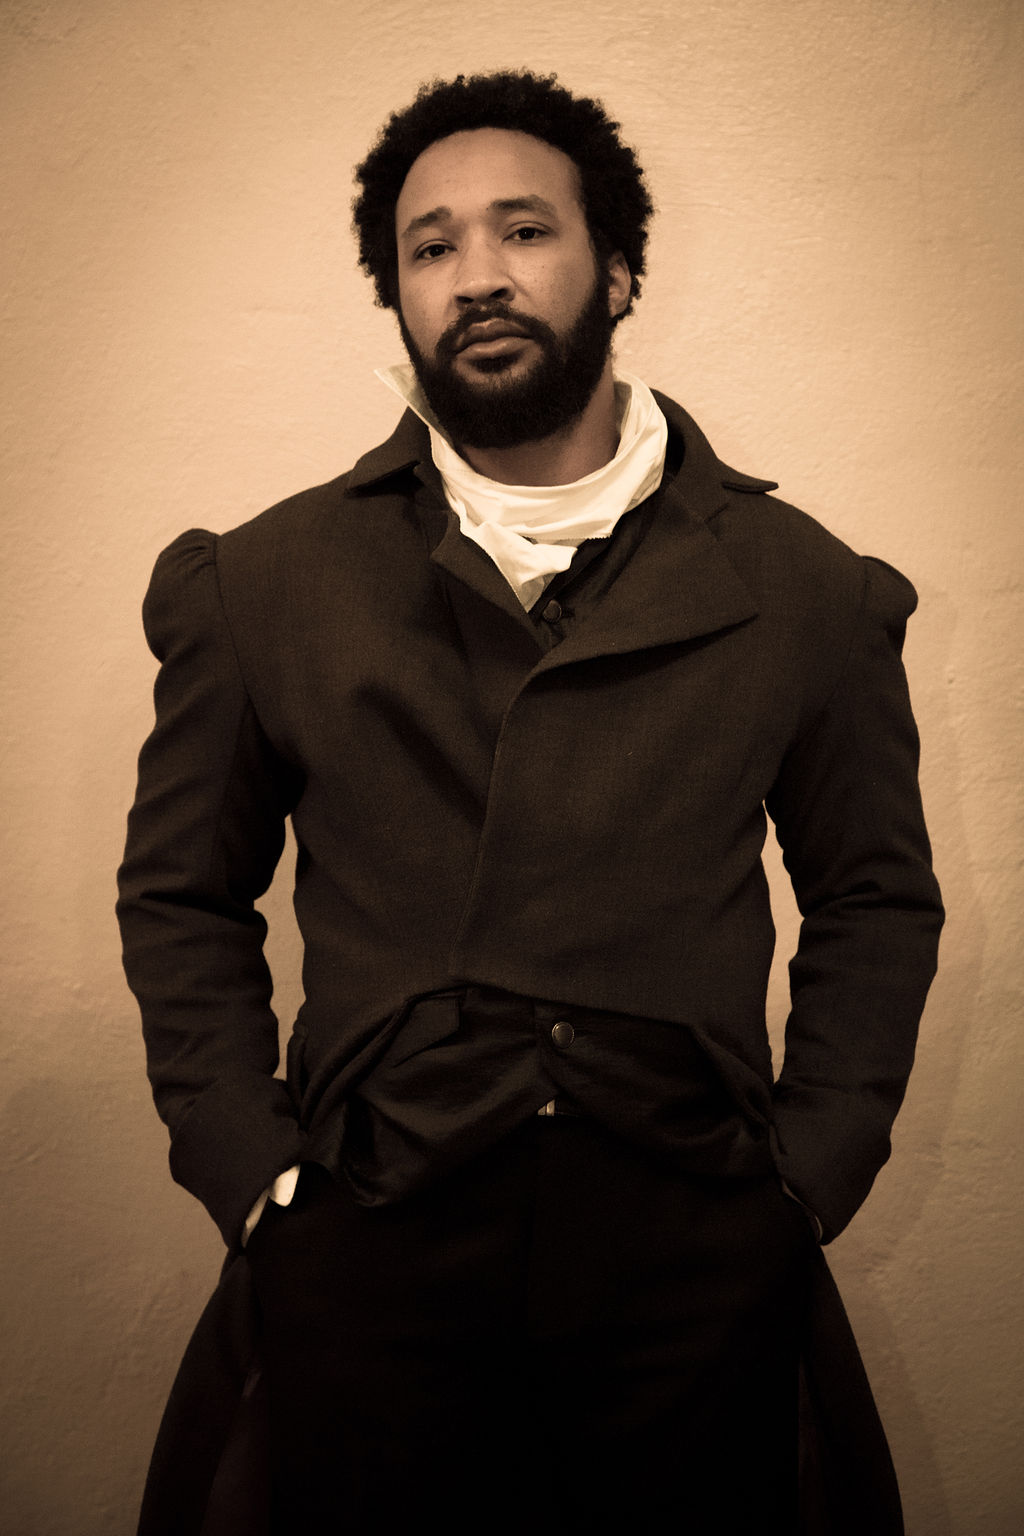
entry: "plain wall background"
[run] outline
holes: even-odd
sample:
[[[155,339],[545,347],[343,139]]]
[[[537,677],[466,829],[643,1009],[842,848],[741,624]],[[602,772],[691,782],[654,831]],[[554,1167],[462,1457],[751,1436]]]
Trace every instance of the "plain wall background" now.
[[[620,361],[688,406],[727,461],[767,477],[851,544],[906,569],[922,594],[906,654],[923,740],[923,788],[951,919],[894,1153],[863,1213],[830,1251],[890,1435],[913,1536],[1015,1536],[1024,1526],[1021,1480],[1020,923],[1020,394],[1024,12],[1016,0],[590,0],[474,0],[377,0],[0,0],[0,176],[7,219],[3,303],[3,738],[3,1329],[0,1527],[11,1536],[95,1536],[132,1531],[146,1460],[172,1372],[221,1261],[213,1224],[166,1175],[166,1138],[148,1099],[135,1007],[121,980],[111,902],[138,746],[149,725],[152,664],[141,637],[138,608],[156,552],[186,525],[227,528],[298,488],[333,476],[389,430],[397,412],[371,368],[400,358],[397,334],[355,268],[348,220],[352,170],[383,118],[427,77],[515,64],[556,71],[571,88],[603,97],[643,157],[659,208],[644,300],[619,337]],[[294,1007],[295,944],[281,881],[271,894],[284,1016]],[[791,904],[781,893],[781,948],[792,942]]]

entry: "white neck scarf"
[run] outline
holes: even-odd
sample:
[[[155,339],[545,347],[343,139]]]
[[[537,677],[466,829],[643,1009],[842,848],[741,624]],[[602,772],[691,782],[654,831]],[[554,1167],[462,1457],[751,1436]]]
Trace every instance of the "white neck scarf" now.
[[[648,387],[636,377],[623,373],[614,375],[621,438],[615,455],[607,464],[577,482],[553,486],[509,486],[479,474],[460,456],[440,429],[409,364],[376,370],[381,381],[398,394],[429,428],[433,460],[441,476],[447,501],[458,518],[462,532],[483,548],[508,581],[526,610],[533,605],[553,575],[568,568],[578,546],[583,540],[610,536],[620,517],[644,500],[661,483],[667,443],[667,423]]]

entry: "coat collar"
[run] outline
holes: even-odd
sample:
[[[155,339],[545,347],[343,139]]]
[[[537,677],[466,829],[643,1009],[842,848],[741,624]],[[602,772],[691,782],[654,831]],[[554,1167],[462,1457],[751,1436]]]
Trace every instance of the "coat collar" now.
[[[403,413],[395,429],[386,441],[365,453],[356,463],[347,478],[346,491],[350,493],[361,493],[383,488],[385,482],[424,463],[432,464],[428,431],[425,425],[408,407]]]
[[[748,476],[732,469],[717,457],[707,439],[692,417],[668,397],[654,389],[653,393],[669,424],[670,438],[676,439],[676,458],[683,457],[680,477],[686,480],[694,512],[698,515],[711,516],[729,499],[720,497],[721,489],[764,492],[776,489],[778,483]],[[390,438],[360,457],[347,478],[347,491],[357,493],[376,488],[391,477],[425,464],[432,464],[428,430],[411,409],[405,409]],[[680,441],[683,449],[682,455],[677,451]]]
[[[655,397],[669,423],[670,453],[682,460],[679,472],[660,489],[661,502],[646,535],[596,610],[538,662],[538,672],[600,655],[618,654],[707,635],[756,617],[757,606],[708,524],[738,494],[775,490],[775,483],[744,475],[721,462],[692,418],[671,400],[655,391]],[[407,409],[389,439],[360,458],[348,477],[347,492],[363,496],[392,489],[391,483],[411,475],[443,503],[440,480],[431,458],[427,428]],[[452,519],[430,555],[433,560],[505,612],[532,628],[510,588],[484,554],[462,537]]]

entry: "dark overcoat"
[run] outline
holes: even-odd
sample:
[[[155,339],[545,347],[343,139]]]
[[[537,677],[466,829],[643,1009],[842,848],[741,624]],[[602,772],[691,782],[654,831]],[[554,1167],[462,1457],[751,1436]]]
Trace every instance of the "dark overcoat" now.
[[[337,1163],[347,1091],[387,1047],[411,998],[470,983],[658,1022],[656,1055],[637,1037],[637,1073],[670,1079],[673,1029],[696,1041],[750,1121],[765,1130],[780,1174],[834,1237],[861,1203],[887,1154],[934,962],[942,915],[917,788],[917,741],[900,654],[914,589],[889,565],[857,555],[812,519],[768,493],[775,487],[728,469],[687,414],[663,397],[673,463],[645,535],[601,600],[550,650],[504,580],[447,509],[423,426],[408,412],[391,438],[336,481],[290,499],[228,534],[186,533],[160,557],[145,604],[146,633],[161,666],[120,882],[126,971],[141,1004],[156,1105],[170,1128],[172,1173],[204,1202],[232,1246],[256,1197],[282,1169],[307,1157]],[[295,907],[304,942],[304,1002],[289,1045],[288,1084],[275,1077],[279,1042],[256,902],[273,877],[290,815],[297,844]],[[768,816],[774,823],[802,915],[782,1073],[774,1078],[764,1012],[774,933],[761,858]],[[558,1087],[574,1097],[610,1068],[599,1032],[550,1067]],[[613,1064],[628,1092],[629,1060]]]

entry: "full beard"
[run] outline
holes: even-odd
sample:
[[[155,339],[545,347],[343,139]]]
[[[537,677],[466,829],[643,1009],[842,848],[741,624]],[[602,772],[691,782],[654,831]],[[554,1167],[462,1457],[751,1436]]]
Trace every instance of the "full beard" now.
[[[455,445],[481,449],[513,448],[552,436],[577,421],[593,396],[610,352],[613,324],[609,311],[606,284],[599,275],[571,330],[560,337],[544,322],[500,302],[468,309],[443,335],[430,359],[415,344],[398,312],[402,338],[422,390],[443,431]],[[462,339],[470,325],[497,318],[512,322],[537,344],[540,356],[525,372],[517,373],[506,357],[489,359],[475,365],[476,378],[469,378],[456,370],[455,361]]]

